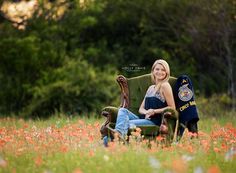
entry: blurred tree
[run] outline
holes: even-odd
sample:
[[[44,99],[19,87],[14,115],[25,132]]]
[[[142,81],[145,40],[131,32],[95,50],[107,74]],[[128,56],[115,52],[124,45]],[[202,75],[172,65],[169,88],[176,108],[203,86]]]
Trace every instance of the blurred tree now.
[[[235,39],[236,33],[236,24],[235,20],[236,12],[236,5],[234,1],[230,0],[223,1],[217,0],[210,0],[206,2],[202,0],[190,3],[191,10],[199,15],[192,15],[187,21],[186,31],[190,34],[189,35],[194,42],[189,45],[190,50],[195,57],[198,63],[198,71],[201,71],[205,73],[199,74],[199,80],[201,84],[206,83],[203,87],[207,92],[211,94],[217,91],[223,91],[227,88],[229,96],[233,99],[233,108],[234,110],[236,105],[235,102],[235,75],[234,68],[236,64],[236,56],[235,47],[236,43]],[[209,82],[214,84],[209,84]]]
[[[89,0],[85,1],[73,0],[56,1],[40,1],[31,18],[27,18],[25,27],[18,31],[1,11],[0,28],[0,112],[24,112],[30,114],[49,114],[57,110],[76,112],[98,110],[99,107],[117,97],[118,93],[114,93],[114,87],[111,82],[117,73],[121,73],[129,77],[150,72],[151,65],[158,58],[164,58],[170,63],[172,75],[188,74],[194,81],[195,89],[208,96],[215,93],[228,92],[234,100],[235,96],[235,41],[235,2],[231,0],[222,1],[218,0],[210,0],[206,2],[204,0],[192,1],[184,0],[180,1],[172,0],[129,0]],[[129,68],[140,68],[140,70],[129,70]],[[97,86],[95,91],[93,86]]]

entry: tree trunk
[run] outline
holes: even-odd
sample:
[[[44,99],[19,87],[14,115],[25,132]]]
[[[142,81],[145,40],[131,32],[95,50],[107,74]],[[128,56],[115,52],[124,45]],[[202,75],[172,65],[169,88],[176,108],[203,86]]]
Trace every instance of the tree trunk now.
[[[228,28],[225,28],[225,31],[223,35],[223,43],[226,50],[226,59],[228,67],[228,73],[227,71],[228,77],[228,93],[232,99],[232,110],[234,111],[236,110],[235,99],[236,94],[235,93],[234,78],[234,74],[233,69],[234,65],[232,52],[229,41],[230,36],[230,32]]]

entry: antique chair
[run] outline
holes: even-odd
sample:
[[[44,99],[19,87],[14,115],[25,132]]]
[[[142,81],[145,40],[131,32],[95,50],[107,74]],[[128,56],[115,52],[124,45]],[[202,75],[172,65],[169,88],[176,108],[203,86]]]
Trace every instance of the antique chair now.
[[[125,76],[119,75],[116,79],[120,87],[121,91],[121,103],[119,107],[109,106],[102,109],[102,115],[106,117],[106,120],[101,127],[100,131],[103,138],[108,136],[112,139],[113,137],[110,129],[114,129],[116,121],[118,110],[121,107],[127,108],[135,114],[139,115],[138,110],[148,88],[152,83],[151,78],[151,74],[147,74],[139,76],[130,78],[123,77]],[[153,139],[161,133],[170,141],[176,140],[177,131],[178,127],[178,112],[175,110],[167,109],[162,113],[164,125],[168,126],[167,127],[168,131],[160,131],[160,127],[155,125],[148,125],[139,127],[141,130],[141,134],[145,137],[152,137]],[[169,82],[173,89],[176,81],[176,77],[170,77]],[[130,130],[136,130],[132,129]]]

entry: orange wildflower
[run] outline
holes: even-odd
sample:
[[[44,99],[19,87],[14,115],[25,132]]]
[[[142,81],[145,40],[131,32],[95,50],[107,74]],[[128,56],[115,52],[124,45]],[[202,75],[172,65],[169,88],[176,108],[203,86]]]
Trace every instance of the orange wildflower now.
[[[220,152],[221,151],[218,147],[214,147],[213,151],[214,150],[216,152]]]
[[[190,146],[187,146],[187,151],[191,153],[195,152],[194,151],[194,149],[192,145],[188,145]]]
[[[73,173],[84,173],[81,171],[82,170],[78,168],[74,170]]]
[[[205,151],[208,151],[210,146],[209,141],[205,140],[201,140],[200,142],[203,147]]]
[[[24,123],[23,128],[28,128],[30,126],[28,124]]]
[[[89,156],[92,157],[94,156],[94,151],[90,150],[89,152]]]
[[[41,156],[37,156],[34,160],[36,166],[41,166],[43,162],[43,161]]]
[[[161,141],[165,139],[165,138],[160,135],[156,137],[156,140],[160,142]]]
[[[0,147],[3,147],[6,142],[5,140],[0,139]]]
[[[172,163],[172,168],[173,172],[178,173],[183,173],[187,172],[187,167],[188,167],[185,161],[181,159],[177,159],[179,160],[174,160]]]
[[[68,147],[66,146],[61,146],[60,151],[64,153],[68,151]]]
[[[211,166],[209,169],[208,167],[207,173],[221,173],[221,172],[220,168],[216,165]]]
[[[88,140],[91,144],[94,140],[94,137],[91,135],[88,136]]]

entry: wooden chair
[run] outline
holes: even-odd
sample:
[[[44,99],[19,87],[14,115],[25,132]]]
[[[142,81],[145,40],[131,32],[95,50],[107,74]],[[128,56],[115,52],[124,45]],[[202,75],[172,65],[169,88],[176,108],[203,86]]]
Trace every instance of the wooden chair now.
[[[101,114],[106,117],[106,120],[101,127],[100,131],[102,136],[102,138],[108,136],[113,138],[111,131],[108,129],[114,129],[117,117],[118,109],[122,107],[127,108],[131,111],[137,115],[139,115],[138,110],[148,88],[152,83],[151,78],[151,74],[146,74],[140,76],[129,78],[119,75],[116,80],[120,86],[121,94],[121,102],[118,107],[112,106],[108,106],[102,109]],[[178,127],[179,125],[178,118],[178,111],[171,109],[167,109],[162,112],[163,119],[162,119],[164,123],[167,127],[168,131],[161,131],[159,126],[155,125],[138,126],[141,130],[141,134],[145,137],[151,137],[155,139],[159,134],[164,135],[168,141],[173,142],[171,141],[176,141]],[[170,77],[169,82],[173,90],[176,82],[176,77]]]

